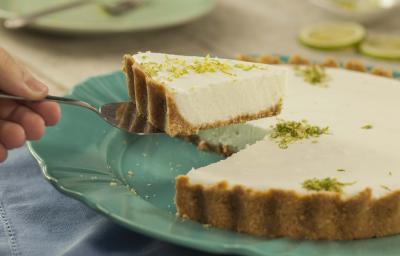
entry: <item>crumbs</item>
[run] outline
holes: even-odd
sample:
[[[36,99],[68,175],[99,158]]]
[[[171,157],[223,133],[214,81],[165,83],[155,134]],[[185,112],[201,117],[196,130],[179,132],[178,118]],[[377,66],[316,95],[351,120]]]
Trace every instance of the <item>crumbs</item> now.
[[[114,187],[118,185],[119,184],[115,181],[110,181],[109,186]]]

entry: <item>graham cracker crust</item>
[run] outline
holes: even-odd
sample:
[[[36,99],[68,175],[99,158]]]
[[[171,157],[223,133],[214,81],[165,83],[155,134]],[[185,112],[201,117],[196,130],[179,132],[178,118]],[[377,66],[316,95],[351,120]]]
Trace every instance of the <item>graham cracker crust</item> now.
[[[372,191],[368,188],[349,198],[343,198],[337,193],[320,192],[301,195],[293,191],[288,190],[272,189],[264,191],[255,191],[242,186],[235,186],[230,189],[225,181],[210,187],[199,185],[190,184],[187,176],[177,176],[176,181],[176,205],[179,216],[215,227],[258,236],[271,238],[280,237],[288,237],[296,239],[323,240],[350,240],[386,236],[400,233],[400,191],[396,191],[378,199],[372,198]]]
[[[273,116],[281,112],[282,104],[282,100],[270,108],[254,114],[246,114],[238,116],[229,120],[220,121],[198,125],[194,125],[189,122],[181,115],[172,95],[163,85],[145,74],[139,64],[137,64],[131,55],[124,55],[124,70],[126,74],[128,82],[128,90],[130,96],[135,103],[140,115],[145,116],[151,124],[171,136],[180,136],[197,134],[200,129],[206,129],[219,127],[231,124],[240,123],[256,119]]]
[[[198,135],[190,135],[188,136],[181,136],[181,138],[197,146],[198,149],[203,151],[207,151],[214,152],[218,154],[226,157],[230,156],[236,152],[233,148],[228,145],[220,144],[212,144],[206,141],[201,139]]]
[[[135,104],[122,104],[117,110],[115,120],[118,121],[117,127],[125,129],[129,132],[138,133],[157,133],[161,132],[154,126],[148,122],[147,118],[139,113],[136,108]]]

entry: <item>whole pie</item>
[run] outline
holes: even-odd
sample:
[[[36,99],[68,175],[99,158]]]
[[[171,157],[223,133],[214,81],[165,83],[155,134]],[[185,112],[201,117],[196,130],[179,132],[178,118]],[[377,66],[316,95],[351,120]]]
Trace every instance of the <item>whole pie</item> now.
[[[176,180],[176,202],[178,215],[213,226],[264,237],[288,237],[306,239],[346,240],[385,236],[400,233],[400,84],[397,80],[349,70],[308,65],[290,68],[287,91],[282,112],[279,116],[214,129],[204,130],[191,137],[201,148],[215,151],[225,155],[233,155],[226,159],[202,168],[192,170],[186,175],[178,176]]]

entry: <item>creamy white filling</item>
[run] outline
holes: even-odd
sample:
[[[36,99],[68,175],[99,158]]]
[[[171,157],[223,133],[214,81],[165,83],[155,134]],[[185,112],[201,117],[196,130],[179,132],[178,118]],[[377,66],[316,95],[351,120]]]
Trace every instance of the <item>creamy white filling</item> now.
[[[264,190],[273,188],[294,190],[300,192],[306,192],[301,185],[306,179],[331,177],[343,182],[357,182],[353,185],[344,187],[344,195],[351,195],[368,187],[372,189],[374,194],[378,196],[390,192],[386,189],[400,190],[400,82],[393,79],[384,78],[356,72],[338,69],[326,69],[331,79],[328,83],[328,88],[313,86],[303,81],[302,77],[296,76],[294,71],[290,71],[284,108],[279,118],[286,120],[296,120],[307,119],[309,123],[321,126],[329,126],[332,134],[321,136],[315,145],[308,140],[290,144],[288,149],[282,149],[273,141],[269,138],[270,126],[276,123],[277,118],[269,118],[248,122],[243,126],[264,130],[266,138],[227,159],[200,169],[189,172],[190,182],[211,185],[224,180],[231,185],[243,185],[251,188]],[[233,137],[220,135],[223,144],[241,147],[245,144],[252,144],[258,139],[248,132],[249,137],[238,140]],[[207,141],[211,133],[225,133],[217,128],[199,134]],[[367,130],[360,127],[371,123],[372,129]],[[337,169],[344,169],[344,172],[338,172]],[[223,128],[229,131],[228,127]]]
[[[230,75],[219,71],[214,73],[210,72],[203,73],[199,73],[189,70],[189,73],[176,78],[172,77],[169,72],[162,70],[152,77],[154,79],[163,83],[166,89],[172,94],[176,104],[182,116],[189,122],[194,125],[198,125],[229,120],[241,115],[254,114],[267,110],[279,103],[280,99],[282,99],[286,83],[286,69],[282,67],[271,66],[269,65],[257,64],[257,67],[246,71],[239,68],[228,70]],[[138,63],[154,62],[161,63],[165,61],[166,55],[156,53],[141,53],[133,56]],[[191,65],[195,60],[204,59],[200,57],[196,57],[172,55],[167,55],[170,58],[176,58],[184,60]],[[229,63],[231,65],[239,64],[248,65],[255,65],[251,63],[232,60],[220,59],[221,62]]]

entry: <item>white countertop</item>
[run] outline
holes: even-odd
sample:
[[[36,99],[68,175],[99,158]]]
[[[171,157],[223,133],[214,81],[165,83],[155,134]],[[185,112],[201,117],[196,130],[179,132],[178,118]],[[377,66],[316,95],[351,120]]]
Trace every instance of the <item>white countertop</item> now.
[[[249,1],[237,0],[220,0],[215,8],[209,15],[191,23],[181,26],[162,30],[121,35],[76,37],[66,37],[43,34],[24,31],[12,32],[0,29],[0,45],[16,56],[49,85],[51,94],[60,95],[87,77],[120,69],[123,53],[133,53],[139,51],[148,51],[193,55],[202,55],[209,54],[223,57],[232,58],[239,53],[266,53],[297,54],[317,60],[332,56],[341,60],[356,59],[385,68],[400,70],[400,62],[385,62],[363,57],[352,50],[337,52],[326,52],[309,49],[299,44],[296,37],[299,30],[306,25],[319,21],[332,20],[336,18],[309,4],[305,1],[291,0],[253,0]],[[400,15],[385,19],[366,28],[371,31],[400,34]]]

